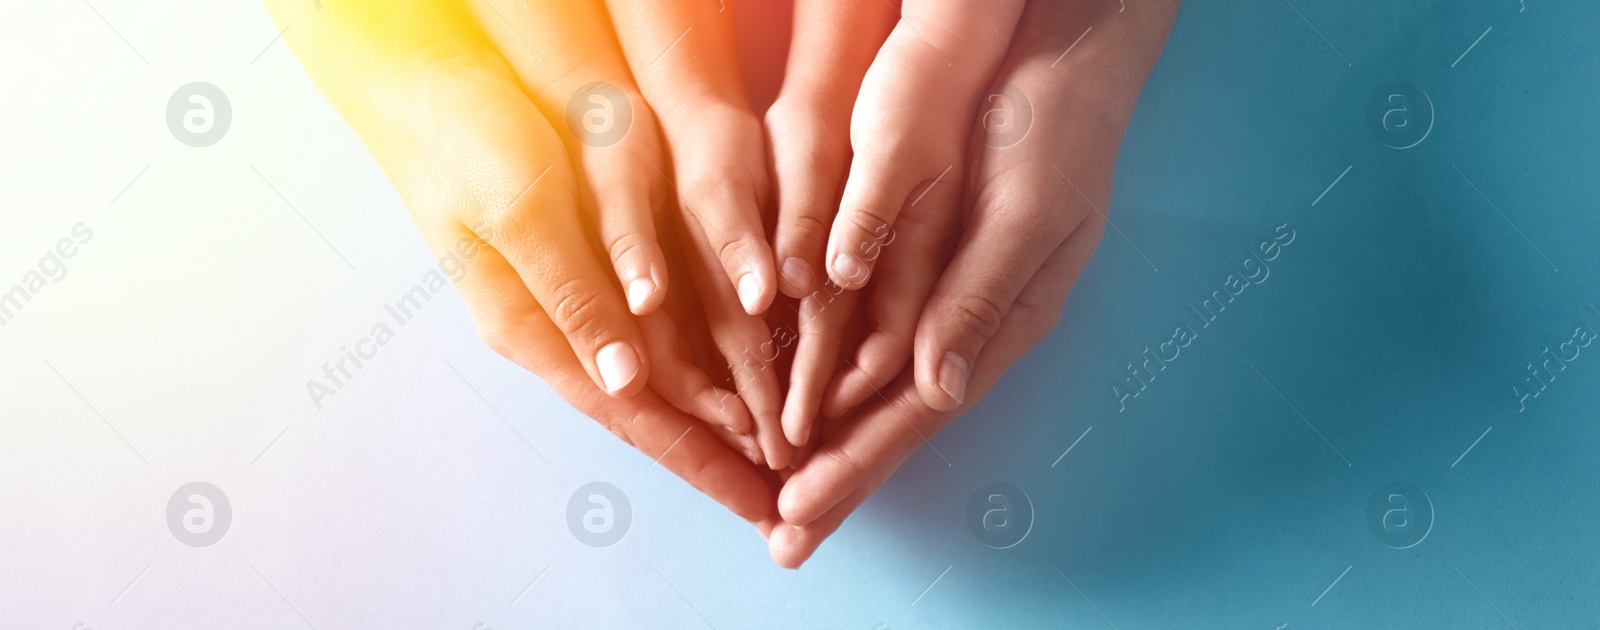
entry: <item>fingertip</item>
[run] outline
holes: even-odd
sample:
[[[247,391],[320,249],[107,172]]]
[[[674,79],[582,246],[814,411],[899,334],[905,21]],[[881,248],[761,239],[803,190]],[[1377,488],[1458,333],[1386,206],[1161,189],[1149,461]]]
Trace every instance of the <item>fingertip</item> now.
[[[794,446],[785,438],[779,436],[771,441],[763,449],[766,453],[767,465],[771,470],[780,471],[789,467],[794,453]]]
[[[964,402],[970,374],[970,362],[955,352],[947,352],[940,360],[936,370],[934,387],[928,388],[919,383],[919,392],[928,405],[938,411],[952,411],[960,407]]]
[[[834,283],[847,290],[857,290],[865,286],[871,277],[871,270],[861,258],[847,251],[839,251],[829,258],[828,273],[830,278]]]
[[[652,311],[654,306],[659,304],[659,300],[653,300],[658,293],[656,285],[652,279],[640,277],[634,279],[628,283],[625,292],[630,311],[636,315],[642,316]]]
[[[798,449],[805,446],[810,429],[810,412],[804,402],[805,391],[801,388],[791,387],[788,391],[782,412],[781,423],[785,437],[791,445]]]
[[[772,528],[768,540],[769,554],[775,563],[784,569],[795,570],[799,569],[811,554],[805,552],[801,539],[802,529],[788,525],[781,524]]]
[[[637,274],[625,283],[624,292],[629,309],[634,315],[643,316],[655,311],[666,301],[666,275],[663,269],[663,265],[658,262],[650,265],[649,274]],[[625,273],[619,268],[619,277],[626,277]]]
[[[631,344],[623,341],[616,341],[602,347],[595,355],[595,364],[599,377],[599,384],[603,390],[614,397],[623,398],[630,397],[640,391],[646,379],[640,378],[645,369],[644,355]]]
[[[807,502],[796,482],[802,478],[793,475],[779,492],[777,503],[779,514],[785,523],[794,527],[804,527],[812,522],[822,515],[827,506],[818,507],[815,502]]]
[[[782,264],[780,270],[780,288],[786,296],[796,299],[801,299],[807,296],[814,290],[815,276],[812,265],[798,257],[788,257]]]
[[[760,273],[753,271],[746,273],[739,278],[736,284],[737,293],[742,306],[746,313],[753,316],[763,314],[775,298],[776,291],[772,290],[771,283],[764,281]]]

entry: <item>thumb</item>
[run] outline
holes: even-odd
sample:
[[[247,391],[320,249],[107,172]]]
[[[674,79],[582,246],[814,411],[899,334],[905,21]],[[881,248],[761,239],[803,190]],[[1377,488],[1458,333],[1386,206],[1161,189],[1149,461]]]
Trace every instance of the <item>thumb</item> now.
[[[1051,253],[1058,249],[1071,227],[1061,212],[1042,212],[1020,208],[992,208],[976,211],[949,266],[939,280],[919,320],[916,333],[914,369],[917,389],[924,403],[937,411],[950,411],[964,405],[971,371],[982,349],[997,332],[1017,298]]]

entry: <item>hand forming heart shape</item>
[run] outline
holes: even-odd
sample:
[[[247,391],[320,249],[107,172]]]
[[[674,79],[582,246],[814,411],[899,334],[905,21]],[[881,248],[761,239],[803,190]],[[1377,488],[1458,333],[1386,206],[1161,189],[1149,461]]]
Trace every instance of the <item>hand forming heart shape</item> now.
[[[316,6],[291,0],[266,0],[301,61],[390,175],[431,248],[467,264],[457,284],[483,339],[498,352],[541,376],[570,403],[761,530],[777,563],[796,568],[926,439],[984,395],[1006,368],[1053,329],[1068,292],[1101,239],[1120,139],[1176,13],[1178,0],[1161,0],[1129,11],[1103,0],[796,1],[792,40],[779,94],[762,121],[751,106],[741,74],[734,10],[767,20],[774,9],[700,0],[364,0]],[[744,76],[773,77],[779,54],[747,57]]]

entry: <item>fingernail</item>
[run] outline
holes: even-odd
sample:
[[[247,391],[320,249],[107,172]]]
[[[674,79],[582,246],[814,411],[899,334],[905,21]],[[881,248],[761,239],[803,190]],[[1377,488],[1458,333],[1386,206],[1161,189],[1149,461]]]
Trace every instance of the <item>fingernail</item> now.
[[[785,260],[781,270],[784,278],[793,287],[803,293],[811,290],[813,275],[810,266],[800,259],[791,257]]]
[[[761,283],[754,273],[747,273],[738,280],[737,289],[741,303],[746,312],[753,315],[758,313],[762,291]]]
[[[967,360],[953,352],[946,354],[940,366],[938,374],[939,387],[959,405],[963,403],[969,375],[969,365]]]
[[[637,312],[642,306],[652,295],[656,289],[656,285],[652,280],[645,278],[638,278],[629,283],[626,292],[627,299],[630,310]]]
[[[603,347],[596,355],[596,362],[604,387],[613,394],[625,389],[634,379],[640,369],[640,357],[630,345],[619,341]]]
[[[866,282],[868,271],[864,263],[857,257],[846,252],[842,252],[833,257],[833,271],[848,283],[853,285]]]

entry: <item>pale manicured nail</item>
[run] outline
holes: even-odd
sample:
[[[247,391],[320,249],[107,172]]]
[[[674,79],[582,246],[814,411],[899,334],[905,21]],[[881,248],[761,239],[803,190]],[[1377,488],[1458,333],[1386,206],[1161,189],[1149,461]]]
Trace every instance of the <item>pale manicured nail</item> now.
[[[841,252],[834,257],[832,267],[834,272],[849,284],[853,285],[864,283],[867,279],[869,273],[865,264],[857,257],[846,252]]]
[[[638,374],[640,367],[640,357],[630,345],[619,341],[603,347],[596,355],[596,362],[604,387],[611,393],[616,393],[626,388]]]
[[[938,382],[941,389],[955,401],[958,405],[963,403],[969,375],[969,365],[967,360],[952,352],[946,354],[940,365],[938,373]]]
[[[652,280],[645,278],[637,278],[628,284],[626,295],[630,310],[637,312],[647,300],[652,296],[656,289],[656,285]]]
[[[800,259],[796,258],[788,258],[783,264],[781,270],[784,278],[790,285],[803,292],[810,291],[812,287],[813,273],[810,266]]]
[[[746,312],[753,315],[757,314],[762,293],[761,283],[754,273],[747,273],[739,279],[737,287],[739,297],[742,305]]]

